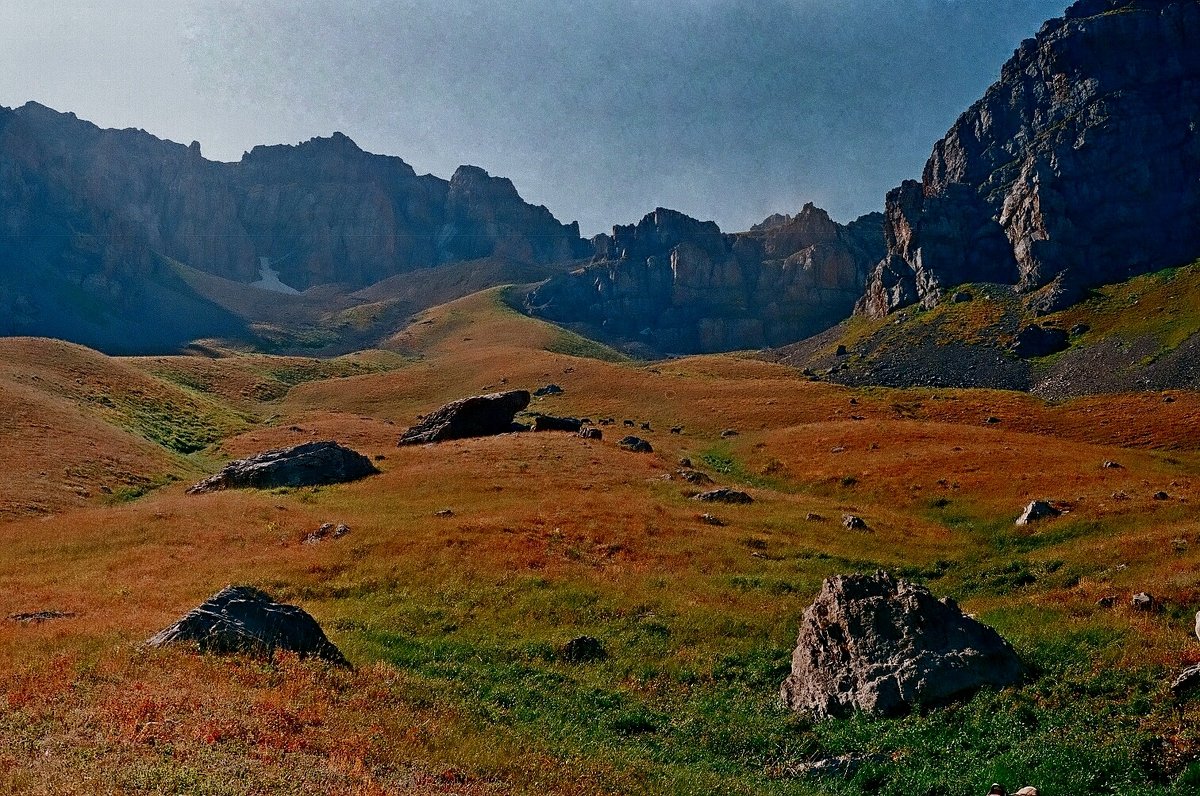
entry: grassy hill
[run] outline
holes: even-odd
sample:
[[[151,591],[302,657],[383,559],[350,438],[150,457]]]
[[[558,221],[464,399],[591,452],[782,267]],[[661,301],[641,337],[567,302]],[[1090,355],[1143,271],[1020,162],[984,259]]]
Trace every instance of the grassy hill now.
[[[786,365],[722,355],[640,364],[512,311],[496,289],[426,310],[376,351],[325,361],[212,351],[209,356],[115,359],[45,340],[10,341],[0,348],[0,395],[39,414],[13,424],[19,445],[38,450],[11,463],[0,533],[0,614],[56,609],[75,616],[34,625],[0,620],[0,789],[24,793],[618,793],[981,794],[992,781],[1035,783],[1047,793],[1189,794],[1200,780],[1200,713],[1179,723],[1164,693],[1168,673],[1200,657],[1191,629],[1200,591],[1200,395],[1185,391],[1076,398],[1051,403],[1030,394],[989,390],[856,388],[814,381]],[[814,725],[786,713],[777,700],[802,612],[828,574],[889,568],[955,598],[1010,639],[1033,672],[1029,685],[893,721],[858,719]],[[357,667],[352,673],[286,659],[271,664],[141,648],[139,642],[230,582],[250,582],[313,613]],[[399,432],[442,402],[484,390],[560,384],[563,395],[536,400],[531,411],[617,420],[600,442],[552,432],[396,448]],[[336,438],[375,458],[380,476],[330,488],[184,495],[187,484],[225,459],[302,440]],[[76,497],[34,509],[48,462],[89,456],[88,434],[131,473],[180,479],[124,503]],[[753,505],[706,508],[688,499],[692,486],[673,476],[680,458],[756,496]],[[852,780],[814,781],[781,775],[794,762],[845,752],[883,753]],[[1071,511],[1030,529],[1012,525],[1023,505],[1035,497],[1062,501]],[[615,445],[625,419],[650,423],[655,454],[630,454]],[[602,639],[606,660],[572,665],[558,651],[578,635]],[[325,521],[349,524],[347,538],[308,546],[300,540]],[[1165,610],[1143,615],[1123,606],[1135,591],[1152,590]],[[947,309],[945,323],[990,311],[980,299]],[[105,470],[73,476],[89,492],[116,481]],[[842,513],[862,515],[870,532],[844,530]],[[726,525],[704,524],[700,512],[713,511]]]

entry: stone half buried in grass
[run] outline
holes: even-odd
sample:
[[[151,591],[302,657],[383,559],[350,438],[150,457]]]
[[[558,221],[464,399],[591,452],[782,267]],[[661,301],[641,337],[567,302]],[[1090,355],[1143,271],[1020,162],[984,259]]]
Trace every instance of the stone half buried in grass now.
[[[718,488],[718,489],[707,491],[694,496],[692,499],[703,502],[713,502],[731,504],[748,504],[753,502],[752,496],[745,492],[728,488]]]
[[[1029,503],[1015,523],[1018,526],[1025,526],[1041,520],[1060,516],[1061,511],[1053,506],[1050,502],[1043,500],[1036,500]]]
[[[228,463],[220,472],[196,484],[187,491],[191,494],[204,493],[233,488],[269,488],[316,486],[354,481],[379,472],[369,458],[333,441],[318,441],[282,449],[268,451]]]
[[[880,571],[872,575],[858,574],[829,577],[803,617],[789,677],[781,684],[781,696],[789,708],[818,720],[847,717],[857,712],[886,717],[901,715],[915,708],[940,705],[970,694],[983,686],[1004,687],[1020,683],[1024,670],[1012,647],[995,631],[964,614],[950,599],[938,600],[927,589]]]
[[[229,654],[238,653],[269,659],[278,650],[293,652],[302,657],[316,657],[339,666],[349,665],[339,649],[328,639],[315,619],[301,608],[276,602],[267,594],[251,586],[233,585],[226,587],[172,625],[147,640],[150,646],[159,647],[175,645],[192,646],[205,653]]]
[[[621,439],[618,443],[619,446],[627,450],[640,453],[653,453],[653,446],[648,441],[636,436],[630,435]]]
[[[445,405],[423,418],[420,423],[404,432],[399,441],[399,445],[412,445],[503,434],[513,431],[515,414],[529,406],[531,398],[530,393],[524,389],[463,398]]]

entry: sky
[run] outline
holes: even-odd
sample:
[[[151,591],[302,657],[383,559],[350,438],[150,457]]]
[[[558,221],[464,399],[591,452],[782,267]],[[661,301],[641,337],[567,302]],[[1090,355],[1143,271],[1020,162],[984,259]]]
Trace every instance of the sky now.
[[[546,205],[562,221],[578,220],[586,235],[637,220],[659,205],[717,222],[728,231],[744,230],[773,212],[793,213],[810,200],[842,221],[882,208],[885,192],[905,178],[918,178],[935,142],[997,76],[1018,44],[1066,7],[1067,0],[375,0],[5,0],[0,7],[0,105],[14,107],[33,100],[108,127],[135,127],[184,144],[198,139],[207,158],[235,161],[256,144],[293,143],[341,130],[368,151],[401,156],[419,172],[447,177],[467,162],[512,179],[525,200]]]

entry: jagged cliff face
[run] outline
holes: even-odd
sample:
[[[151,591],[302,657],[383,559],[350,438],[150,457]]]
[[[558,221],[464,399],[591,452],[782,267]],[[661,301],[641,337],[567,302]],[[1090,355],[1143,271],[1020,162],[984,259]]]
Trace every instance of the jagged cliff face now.
[[[249,283],[259,278],[261,259],[267,258],[285,283],[299,289],[329,282],[363,286],[399,273],[452,261],[497,255],[532,263],[565,261],[583,253],[577,225],[560,225],[546,209],[524,203],[509,180],[491,177],[482,169],[462,166],[450,181],[419,175],[401,159],[365,153],[341,133],[295,146],[259,146],[232,165],[205,160],[198,149],[160,140],[140,131],[106,130],[32,103],[0,114],[0,261],[52,265],[79,272],[80,281],[111,280],[155,270],[162,255],[215,275]]]
[[[793,342],[846,318],[861,293],[868,265],[882,256],[881,215],[868,216],[846,227],[833,223],[825,212],[808,204],[796,217],[774,216],[745,234],[725,235],[713,222],[702,222],[660,207],[635,225],[615,227],[612,234],[594,238],[595,258],[587,267],[553,278],[529,294],[525,303],[530,313],[569,325],[608,341],[626,344],[636,351],[655,354],[709,352],[753,348]]]
[[[1034,39],[1026,40],[1002,70],[1002,76],[935,147],[920,183],[908,181],[887,196],[885,231],[888,255],[872,270],[859,311],[878,317],[911,303],[936,304],[945,288],[966,282],[998,282],[1017,285],[1040,311],[1050,311],[1077,301],[1085,288],[1192,261],[1200,254],[1200,5],[1196,0],[1082,0],[1071,7],[1064,18],[1048,22]]]

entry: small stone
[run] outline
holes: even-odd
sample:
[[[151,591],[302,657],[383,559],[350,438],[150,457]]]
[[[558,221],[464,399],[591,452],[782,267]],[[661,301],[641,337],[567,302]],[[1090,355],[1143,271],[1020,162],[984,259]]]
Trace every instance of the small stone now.
[[[1028,504],[1024,511],[1016,521],[1016,526],[1025,526],[1040,520],[1059,516],[1061,512],[1048,502],[1043,500],[1035,500]]]
[[[984,422],[989,425],[993,425],[998,424],[1002,422],[1000,418],[995,416],[988,416]]]
[[[42,611],[13,613],[7,616],[7,620],[18,622],[25,624],[40,624],[42,622],[75,617],[76,613],[56,610],[40,610]]]
[[[618,442],[619,446],[633,452],[644,453],[653,453],[653,448],[649,442],[636,436],[626,436]]]
[[[1156,609],[1156,603],[1154,597],[1148,593],[1144,592],[1139,592],[1132,597],[1130,605],[1134,610],[1145,612],[1150,612]]]
[[[445,508],[434,513],[434,517],[445,518],[450,518],[456,516],[453,510],[449,508]]]
[[[868,525],[861,517],[851,514],[844,514],[842,520],[843,527],[849,530],[869,530]]]
[[[726,523],[722,520],[714,515],[709,513],[706,513],[698,515],[698,519],[702,522],[708,525],[720,527],[725,526]]]
[[[684,430],[684,426],[677,425],[670,428],[670,433],[675,434],[682,434]]]
[[[1153,495],[1153,499],[1157,501],[1165,501],[1171,498],[1165,491],[1158,491]]]
[[[532,394],[536,397],[544,397],[560,395],[565,391],[558,384],[549,384],[535,390]]]
[[[1123,467],[1117,461],[1107,460],[1102,463],[1102,468],[1107,469],[1120,469]]]
[[[1097,606],[1103,608],[1112,608],[1116,603],[1118,598],[1117,595],[1108,595],[1095,601]]]
[[[678,462],[679,467],[689,469],[693,466],[692,462],[689,458],[683,457]]]
[[[561,658],[570,663],[584,663],[604,660],[607,656],[607,652],[600,640],[590,636],[580,636],[571,640],[562,646],[559,652]]]
[[[728,429],[724,429],[720,434],[721,438],[730,438],[738,436],[739,432],[734,429],[730,428]]]
[[[835,355],[840,357],[842,356],[846,356],[848,353],[847,349],[845,345],[838,345],[835,352]]]
[[[696,495],[693,499],[702,502],[716,502],[732,504],[748,504],[753,502],[753,497],[744,492],[727,488],[721,488]]]
[[[812,512],[808,512],[805,516],[805,520],[809,522],[819,522],[824,521],[824,517],[822,515]]]
[[[579,436],[585,439],[596,440],[600,440],[604,437],[601,429],[592,427],[594,428],[583,428],[578,433]]]

